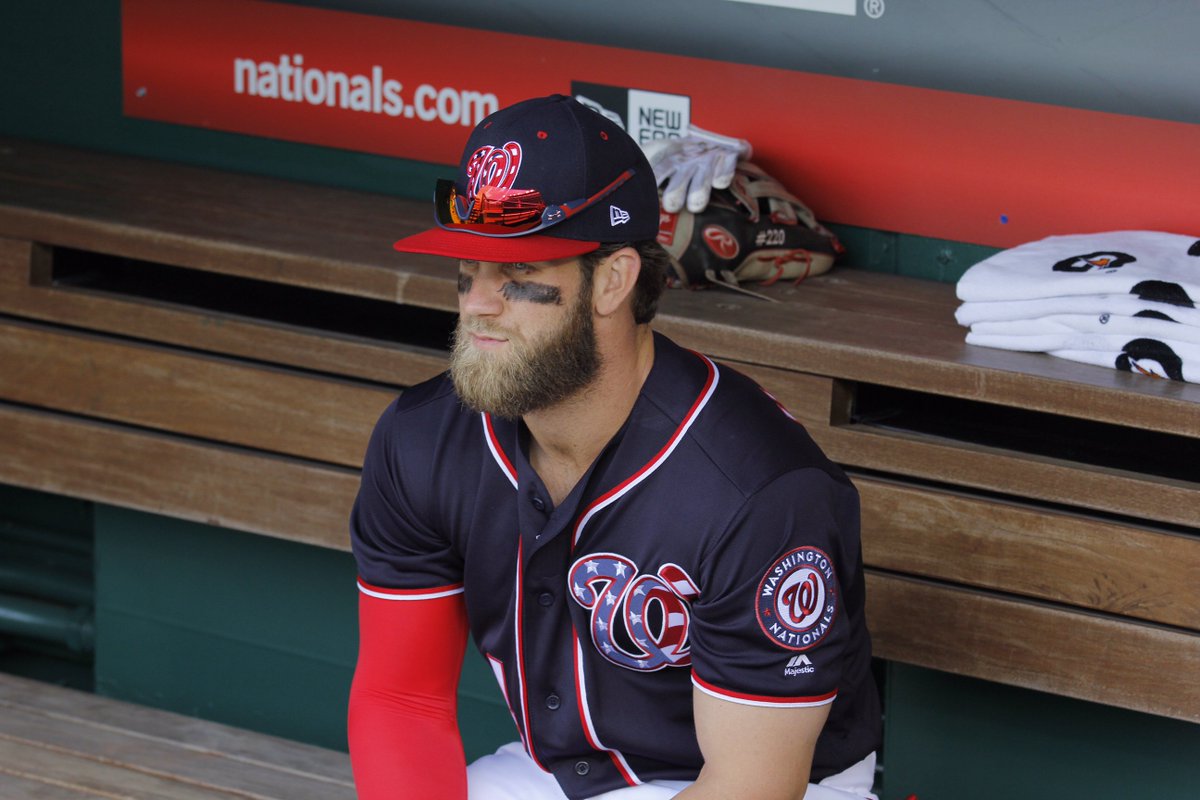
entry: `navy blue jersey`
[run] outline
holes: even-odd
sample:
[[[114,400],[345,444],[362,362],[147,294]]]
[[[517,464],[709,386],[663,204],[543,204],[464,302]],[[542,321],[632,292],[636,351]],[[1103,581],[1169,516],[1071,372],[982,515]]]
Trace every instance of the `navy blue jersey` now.
[[[652,779],[695,779],[702,764],[692,717],[692,687],[730,701],[777,708],[833,703],[813,759],[812,782],[838,772],[866,757],[878,744],[880,717],[865,623],[857,493],[842,471],[822,454],[803,429],[750,379],[655,335],[655,362],[626,423],[557,508],[528,461],[529,432],[521,423],[464,410],[445,375],[408,390],[383,414],[370,443],[350,527],[362,591],[390,599],[411,600],[463,592],[474,641],[492,666],[527,749],[573,799]]]

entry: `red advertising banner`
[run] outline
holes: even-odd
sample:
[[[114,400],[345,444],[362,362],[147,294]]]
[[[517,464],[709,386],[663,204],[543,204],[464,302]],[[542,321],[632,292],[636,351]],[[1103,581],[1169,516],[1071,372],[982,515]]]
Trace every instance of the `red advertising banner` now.
[[[1199,234],[1194,193],[1200,178],[1200,126],[805,73],[251,0],[122,0],[124,114],[140,118],[446,164],[455,164],[471,127],[488,112],[528,97],[558,92],[580,94],[620,117],[636,138],[675,135],[691,123],[753,142],[757,161],[812,206],[822,220],[1004,247],[1051,234],[1135,228]]]

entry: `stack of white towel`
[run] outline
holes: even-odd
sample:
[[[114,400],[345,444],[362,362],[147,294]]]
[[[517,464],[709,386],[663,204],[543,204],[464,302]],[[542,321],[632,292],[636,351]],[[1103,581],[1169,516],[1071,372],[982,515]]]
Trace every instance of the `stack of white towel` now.
[[[1021,351],[1044,352],[1067,359],[1179,380],[1200,383],[1200,270],[1200,241],[1195,237],[1152,231],[1122,231],[1051,237],[1004,250],[970,267],[957,283],[957,295],[963,302],[956,312],[957,322],[969,328],[967,343]]]

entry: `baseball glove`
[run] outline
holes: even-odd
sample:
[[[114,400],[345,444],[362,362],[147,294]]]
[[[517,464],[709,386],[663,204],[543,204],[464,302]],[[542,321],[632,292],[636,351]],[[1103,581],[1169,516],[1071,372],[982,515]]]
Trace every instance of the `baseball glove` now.
[[[744,284],[770,285],[782,279],[797,282],[828,271],[844,249],[832,232],[820,224],[807,206],[755,164],[741,160],[729,188],[713,190],[707,206],[696,214],[684,208],[677,212],[660,211],[659,241],[671,256],[675,274],[669,279],[670,285],[694,288],[716,285],[770,300],[766,295],[747,289]]]

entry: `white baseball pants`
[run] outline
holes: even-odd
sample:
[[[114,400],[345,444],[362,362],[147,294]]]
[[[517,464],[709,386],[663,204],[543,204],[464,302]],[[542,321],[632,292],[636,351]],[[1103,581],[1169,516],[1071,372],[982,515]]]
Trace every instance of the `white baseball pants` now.
[[[480,758],[468,767],[468,800],[567,800],[552,775],[541,770],[528,755],[520,744],[514,742],[501,747],[496,753]],[[876,757],[874,753],[841,773],[808,787],[804,800],[878,800],[871,790],[874,779]],[[690,781],[656,780],[642,785],[614,790],[595,796],[589,800],[668,800],[690,785]]]

